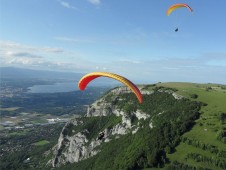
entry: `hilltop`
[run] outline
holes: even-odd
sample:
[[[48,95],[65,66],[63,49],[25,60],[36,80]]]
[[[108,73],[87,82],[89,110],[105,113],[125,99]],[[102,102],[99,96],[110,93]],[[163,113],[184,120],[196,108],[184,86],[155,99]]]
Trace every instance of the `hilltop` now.
[[[66,124],[61,133],[58,143],[52,151],[53,156],[48,165],[68,169],[142,169],[146,168],[183,169],[223,169],[226,167],[225,150],[224,146],[225,142],[225,118],[226,108],[224,104],[226,101],[226,91],[224,85],[210,84],[178,83],[158,83],[158,84],[138,86],[142,92],[144,100],[143,105],[139,105],[134,95],[130,93],[128,89],[124,87],[115,88],[107,93],[101,98],[88,107],[87,114],[83,117],[71,120]],[[104,140],[97,140],[98,134],[103,131],[105,134]]]

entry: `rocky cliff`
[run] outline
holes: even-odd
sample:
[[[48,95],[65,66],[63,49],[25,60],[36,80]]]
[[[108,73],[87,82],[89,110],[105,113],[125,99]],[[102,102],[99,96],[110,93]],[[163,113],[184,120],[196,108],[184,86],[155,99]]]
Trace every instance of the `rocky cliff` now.
[[[78,162],[82,160],[86,159],[95,155],[101,151],[99,146],[103,143],[109,142],[113,139],[129,133],[135,134],[142,126],[139,121],[142,119],[144,120],[150,118],[150,114],[145,113],[138,109],[129,113],[125,112],[122,108],[118,107],[117,102],[121,101],[126,99],[121,97],[123,94],[132,93],[127,87],[120,87],[114,89],[110,91],[101,98],[95,102],[87,108],[87,112],[83,119],[74,119],[69,121],[64,127],[59,137],[57,146],[55,146],[54,151],[54,155],[53,159],[48,162],[54,167],[58,167],[67,163],[71,163]],[[111,116],[117,117],[121,120],[113,122],[115,121],[108,121],[101,129],[101,126],[99,130],[90,128],[91,125],[86,123],[86,119],[97,117],[109,117]],[[171,90],[165,90],[159,89],[158,92],[164,92],[172,95],[175,99],[179,100],[183,97],[178,95],[173,91]],[[140,88],[143,95],[152,95],[155,91],[146,91],[144,87]],[[104,132],[104,138],[100,140],[97,139],[97,137],[100,132]],[[153,123],[151,118],[150,121],[150,128],[153,128]],[[159,115],[163,113],[162,111]]]

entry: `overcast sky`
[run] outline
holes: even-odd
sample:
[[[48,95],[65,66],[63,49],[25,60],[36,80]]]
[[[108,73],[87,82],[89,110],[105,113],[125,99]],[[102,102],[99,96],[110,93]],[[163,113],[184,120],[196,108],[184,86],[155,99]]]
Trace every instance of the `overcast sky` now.
[[[192,14],[187,8],[181,8],[172,12],[170,16],[166,16],[166,10],[172,5],[183,1],[171,0],[0,0],[0,52],[1,66],[10,66],[28,68],[86,73],[96,71],[104,71],[111,72],[122,75],[133,81],[140,83],[178,81],[213,83],[222,83],[226,84],[226,45],[226,0],[183,0],[184,3],[188,4],[193,10]],[[178,28],[178,32],[173,31]]]

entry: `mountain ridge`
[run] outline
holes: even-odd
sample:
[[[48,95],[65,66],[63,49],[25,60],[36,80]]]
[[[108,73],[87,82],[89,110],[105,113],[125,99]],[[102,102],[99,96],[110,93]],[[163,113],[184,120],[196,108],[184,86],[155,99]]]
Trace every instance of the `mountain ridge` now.
[[[79,126],[81,132],[76,130],[76,126],[73,127],[74,131],[85,139],[80,143],[80,147],[94,146],[87,155],[81,154],[81,149],[77,149],[77,156],[84,157],[75,161],[67,160],[65,154],[62,158],[62,152],[69,153],[67,146],[71,141],[67,139],[67,143],[57,156],[64,159],[62,163],[52,161],[53,165],[62,169],[126,169],[161,168],[169,169],[177,167],[200,168],[207,167],[200,164],[192,164],[188,161],[174,162],[170,162],[173,160],[172,155],[177,153],[176,147],[181,145],[185,139],[182,135],[190,131],[192,128],[197,126],[196,120],[199,120],[201,115],[200,108],[205,108],[208,104],[196,99],[200,97],[196,94],[182,95],[183,90],[174,87],[166,83],[157,83],[159,84],[139,86],[144,98],[144,104],[140,105],[137,102],[135,96],[128,91],[122,90],[126,93],[120,93],[120,87],[112,90],[103,97],[94,103],[88,108],[86,116],[82,118],[84,122],[84,127],[92,126],[94,128],[86,129],[82,129],[83,125]],[[225,161],[220,157],[218,157],[220,164],[210,166],[220,169],[225,166]],[[106,135],[103,142],[96,140],[98,135],[102,130]],[[201,84],[184,83],[188,86],[191,86],[200,89]],[[208,94],[210,87],[214,84],[207,84],[202,87]],[[67,136],[69,132],[73,139],[73,131],[69,129],[63,134]],[[112,158],[105,154],[119,155]],[[193,158],[189,152],[187,160]],[[72,147],[70,152],[74,152],[77,148]],[[86,119],[93,123],[86,124]],[[222,86],[216,85],[220,90]],[[105,123],[102,128],[101,121]],[[124,145],[122,142],[123,141],[129,145]],[[104,154],[109,160],[104,159]],[[98,130],[94,130],[97,125]],[[114,148],[115,144],[119,148]],[[95,150],[95,154],[90,153]],[[182,85],[180,82],[175,84]],[[110,119],[111,115],[115,118]],[[122,160],[131,160],[124,162]],[[224,150],[220,149],[223,154]],[[122,151],[118,151],[120,147]],[[141,138],[137,136],[144,136]],[[74,145],[76,145],[76,139],[75,141]],[[157,142],[161,139],[160,143]],[[120,117],[122,119],[116,119]],[[55,160],[57,158],[55,154]]]
[[[30,78],[35,79],[39,78],[40,79],[45,79],[43,78],[50,79],[75,79],[75,78],[79,79],[83,74],[81,73],[63,72],[56,71],[42,70],[29,69],[25,68],[11,67],[0,67],[1,78],[14,78],[19,79],[24,78],[28,79]]]

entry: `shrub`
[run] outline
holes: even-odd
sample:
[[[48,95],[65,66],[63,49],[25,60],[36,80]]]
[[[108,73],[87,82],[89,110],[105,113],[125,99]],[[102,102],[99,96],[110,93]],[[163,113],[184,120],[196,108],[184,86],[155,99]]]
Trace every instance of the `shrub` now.
[[[196,99],[198,98],[198,95],[196,94],[191,94],[191,98]]]

